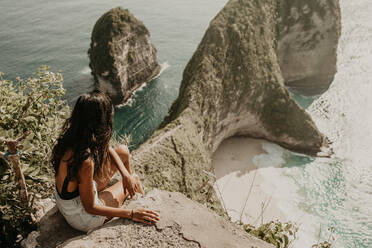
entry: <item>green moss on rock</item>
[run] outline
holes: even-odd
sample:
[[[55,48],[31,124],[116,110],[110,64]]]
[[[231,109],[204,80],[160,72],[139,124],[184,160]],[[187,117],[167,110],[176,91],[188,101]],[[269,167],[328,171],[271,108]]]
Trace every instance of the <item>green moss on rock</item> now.
[[[308,114],[296,104],[285,87],[275,50],[277,21],[275,13],[277,9],[276,1],[229,1],[211,23],[197,50],[186,67],[180,89],[179,96],[172,106],[163,126],[170,121],[177,118],[185,109],[190,108],[203,119],[204,135],[203,141],[212,152],[218,147],[219,142],[228,137],[235,134],[266,138],[291,149],[314,154],[319,151],[324,139],[316,128]],[[254,120],[251,127],[247,118],[246,124],[236,124],[236,119],[242,121],[248,114]],[[221,123],[226,122],[227,118],[232,120],[222,128]]]
[[[202,120],[195,118],[192,111],[186,111],[177,119],[170,123],[164,128],[156,132],[149,140],[133,153],[133,159],[132,163],[136,172],[140,175],[147,190],[156,188],[174,192],[181,192],[190,198],[206,205],[222,215],[224,212],[217,198],[211,185],[215,181],[207,173],[213,173],[210,155],[203,142],[202,136],[198,129],[198,123]]]
[[[91,43],[88,53],[90,60],[90,66],[96,85],[96,87],[109,94],[116,105],[124,102],[130,97],[134,90],[144,83],[150,80],[159,73],[160,67],[156,58],[156,50],[149,38],[149,32],[142,22],[134,17],[128,10],[119,7],[110,10],[97,20],[92,32]]]
[[[314,155],[321,151],[326,139],[317,129],[310,116],[293,100],[285,86],[276,52],[277,36],[277,0],[265,1],[230,0],[211,22],[197,49],[184,70],[179,95],[171,107],[168,115],[153,136],[134,153],[136,170],[145,178],[145,184],[150,188],[159,188],[171,191],[180,191],[193,199],[205,204],[221,213],[222,208],[214,193],[210,194],[208,182],[212,178],[202,171],[211,171],[211,156],[223,140],[234,135],[242,135],[267,139],[290,149]]]

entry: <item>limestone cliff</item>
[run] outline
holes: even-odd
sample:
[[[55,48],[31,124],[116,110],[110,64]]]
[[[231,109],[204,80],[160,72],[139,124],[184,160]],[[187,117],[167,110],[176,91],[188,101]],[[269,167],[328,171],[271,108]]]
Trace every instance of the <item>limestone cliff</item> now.
[[[193,199],[206,204],[221,214],[223,211],[210,184],[213,178],[208,172],[214,173],[211,164],[211,156],[223,140],[234,135],[242,135],[263,138],[293,150],[314,155],[321,151],[327,144],[326,138],[318,131],[309,115],[292,99],[284,84],[276,53],[276,21],[277,0],[265,1],[230,0],[211,22],[201,42],[185,69],[178,97],[160,128],[152,137],[134,152],[133,164],[147,187],[181,192]]]
[[[88,53],[90,60],[90,66],[97,88],[109,94],[115,105],[125,102],[130,97],[134,90],[144,83],[150,80],[159,73],[160,69],[156,56],[156,49],[150,40],[150,36],[149,32],[142,22],[135,18],[128,10],[119,7],[110,10],[101,17],[96,23],[92,32],[91,43]]]
[[[278,35],[278,41],[277,52],[280,66],[286,85],[294,88],[302,94],[317,94],[322,93],[327,90],[333,79],[336,72],[337,47],[341,31],[341,17],[339,4],[338,0],[282,0],[278,2],[278,25],[277,29]]]
[[[246,135],[263,138],[280,144],[290,149],[315,155],[320,149],[324,140],[323,136],[317,130],[309,115],[294,102],[284,85],[275,49],[276,38],[275,34],[276,24],[275,14],[277,1],[245,1],[231,0],[212,21],[199,46],[185,69],[178,98],[172,107],[167,122],[177,119],[185,109],[189,109],[202,119],[203,125],[203,140],[209,151],[214,152],[222,140],[234,135]]]

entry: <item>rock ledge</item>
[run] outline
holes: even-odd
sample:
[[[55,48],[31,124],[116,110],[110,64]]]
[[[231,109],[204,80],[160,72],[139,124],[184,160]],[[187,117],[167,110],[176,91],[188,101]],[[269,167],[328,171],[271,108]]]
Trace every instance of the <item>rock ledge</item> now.
[[[64,224],[64,218],[56,220],[55,216],[61,214],[55,213],[49,217],[49,221],[44,220],[41,224],[48,226],[59,226],[59,228],[40,228],[39,233],[34,232],[29,237],[28,242],[24,242],[24,247],[36,247],[30,246],[31,240],[35,246],[36,244],[35,240],[39,240],[42,247],[53,247],[76,248],[87,247],[91,248],[98,247],[179,247],[194,247],[217,248],[221,247],[238,248],[272,248],[273,246],[263,241],[257,239],[244,232],[240,227],[221,217],[206,207],[189,199],[181,193],[153,190],[144,197],[129,203],[128,208],[150,208],[160,214],[162,220],[153,226],[149,226],[122,219],[115,219],[106,224],[102,227],[86,235],[75,231],[70,227]],[[49,237],[59,237],[59,241],[57,242]]]

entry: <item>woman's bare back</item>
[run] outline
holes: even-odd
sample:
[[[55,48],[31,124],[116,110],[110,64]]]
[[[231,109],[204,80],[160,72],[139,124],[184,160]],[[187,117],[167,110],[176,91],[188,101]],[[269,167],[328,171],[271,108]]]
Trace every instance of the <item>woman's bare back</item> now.
[[[60,193],[61,195],[62,191],[63,184],[67,176],[67,173],[68,165],[67,161],[72,157],[73,153],[71,150],[67,150],[69,151],[66,151],[60,162],[59,167],[58,173],[55,178],[56,182],[56,186],[59,193]],[[78,185],[76,179],[72,179],[72,180],[68,182],[67,191],[68,192],[73,192],[77,189]]]

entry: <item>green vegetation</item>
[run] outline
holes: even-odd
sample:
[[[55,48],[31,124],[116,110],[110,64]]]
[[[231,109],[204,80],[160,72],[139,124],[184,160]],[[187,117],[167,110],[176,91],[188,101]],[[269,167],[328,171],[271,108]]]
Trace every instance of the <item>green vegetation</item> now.
[[[243,225],[243,229],[248,233],[252,235],[273,245],[278,248],[286,248],[291,247],[292,242],[297,238],[298,227],[294,224],[290,222],[282,223],[278,221],[271,221],[256,228],[255,226],[249,224]]]
[[[333,235],[334,233],[334,229],[335,231],[334,227],[330,227],[329,226],[328,231],[330,231],[330,233],[328,239],[328,240],[322,242],[318,242],[318,243],[313,245],[312,248],[332,248],[332,242],[330,242],[335,240],[335,239]],[[320,231],[321,233],[321,230]]]
[[[327,242],[329,241],[325,241],[320,243],[319,243],[312,246],[312,248],[330,248],[332,247],[331,243]]]
[[[296,224],[289,222],[283,223],[277,220],[278,221],[271,221],[258,227],[248,224],[243,225],[243,229],[248,233],[252,235],[273,245],[278,248],[289,248],[293,246],[293,241],[297,239],[297,233],[299,229]],[[318,243],[311,246],[311,248],[332,248],[332,240],[335,240],[333,234],[335,228],[331,227],[327,229],[331,232],[327,240],[322,242],[318,241]]]
[[[23,148],[20,155],[20,159],[28,190],[30,194],[30,204],[26,207],[21,207],[18,191],[18,187],[11,164],[0,159],[0,226],[1,230],[0,241],[0,247],[4,247],[17,246],[16,241],[20,241],[28,232],[34,228],[33,217],[34,210],[32,204],[34,198],[43,198],[51,195],[52,186],[52,168],[48,163],[51,150],[65,116],[69,111],[67,104],[62,98],[66,92],[62,87],[62,74],[50,72],[48,67],[42,66],[32,76],[25,80],[17,78],[15,82],[3,79],[3,74],[0,74],[0,139],[15,139],[28,131],[32,132],[23,143]],[[7,151],[5,145],[0,143],[0,151],[3,152]]]

